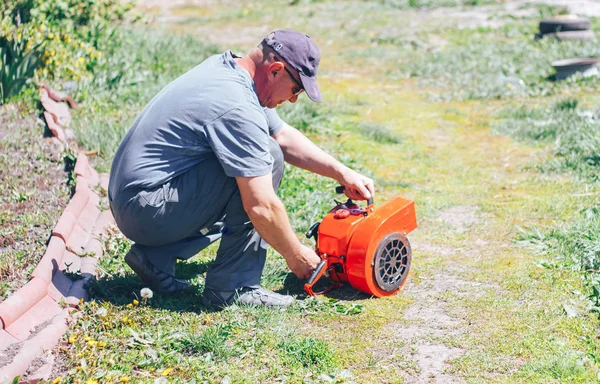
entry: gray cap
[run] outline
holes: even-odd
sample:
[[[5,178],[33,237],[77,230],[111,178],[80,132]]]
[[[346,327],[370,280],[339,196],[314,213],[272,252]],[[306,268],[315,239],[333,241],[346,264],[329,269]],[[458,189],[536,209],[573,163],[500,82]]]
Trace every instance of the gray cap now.
[[[270,47],[275,51],[276,55],[282,59],[300,74],[301,81],[304,89],[311,100],[318,102],[322,101],[322,97],[318,86],[316,80],[317,71],[320,60],[320,53],[318,48],[308,35],[292,30],[276,30],[265,37],[262,43]]]

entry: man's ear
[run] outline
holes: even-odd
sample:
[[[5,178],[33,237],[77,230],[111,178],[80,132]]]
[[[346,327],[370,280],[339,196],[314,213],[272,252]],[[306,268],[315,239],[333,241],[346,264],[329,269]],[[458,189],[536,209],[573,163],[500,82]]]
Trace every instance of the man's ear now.
[[[270,78],[274,78],[281,73],[284,69],[284,64],[280,62],[276,61],[269,64],[268,69],[269,76]]]

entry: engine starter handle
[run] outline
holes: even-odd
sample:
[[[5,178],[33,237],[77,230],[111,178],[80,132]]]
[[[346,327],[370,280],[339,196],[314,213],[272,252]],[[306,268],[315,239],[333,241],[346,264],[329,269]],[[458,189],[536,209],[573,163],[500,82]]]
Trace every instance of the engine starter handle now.
[[[307,282],[308,285],[313,285],[318,278],[319,278],[322,273],[322,271],[325,267],[326,265],[326,261],[324,258],[318,265],[311,275]]]
[[[345,190],[345,186],[336,186],[335,190],[337,194],[343,194]],[[374,201],[372,196],[371,198],[367,200],[367,205],[371,205],[375,202]]]

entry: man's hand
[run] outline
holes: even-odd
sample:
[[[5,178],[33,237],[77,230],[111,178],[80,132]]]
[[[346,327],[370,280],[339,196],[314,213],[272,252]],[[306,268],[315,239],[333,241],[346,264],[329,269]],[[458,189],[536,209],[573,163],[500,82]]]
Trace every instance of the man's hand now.
[[[256,230],[267,243],[283,256],[292,272],[300,278],[308,278],[319,263],[320,259],[315,251],[303,245],[299,240],[290,225],[283,203],[277,198],[272,185],[271,174],[255,177],[236,177],[240,191],[244,208]]]
[[[374,197],[374,184],[373,180],[349,168],[347,168],[342,174],[341,179],[337,181],[345,188],[344,192],[348,198],[355,200],[367,200]]]
[[[314,250],[303,245],[299,252],[301,253],[285,258],[289,268],[298,278],[303,279],[308,279],[319,264],[321,260]]]

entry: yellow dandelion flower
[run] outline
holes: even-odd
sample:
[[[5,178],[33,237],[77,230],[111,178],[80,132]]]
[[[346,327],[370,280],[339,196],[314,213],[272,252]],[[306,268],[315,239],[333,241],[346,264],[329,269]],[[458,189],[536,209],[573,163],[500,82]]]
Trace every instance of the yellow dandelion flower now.
[[[52,382],[52,384],[57,384],[61,382],[62,381],[62,377],[60,376],[56,377]]]
[[[139,301],[135,299],[133,301],[133,305],[138,306],[139,305]]]
[[[87,50],[88,53],[90,53],[94,50],[93,49],[92,47],[88,47]]]
[[[99,342],[98,341],[98,346],[103,348],[106,347],[107,343],[103,341]]]
[[[163,376],[168,376],[173,370],[173,368],[168,368],[164,370],[163,370],[161,374]]]
[[[127,377],[121,377],[120,380],[120,382],[125,383],[130,381],[131,380]]]
[[[98,381],[94,379],[89,379],[84,383],[89,384],[98,384]]]
[[[92,340],[92,338],[87,336],[85,338],[84,336],[84,341],[87,341],[85,342]]]
[[[134,306],[130,303],[125,306],[130,309],[131,308]]]
[[[78,60],[79,63],[84,63],[85,61],[86,60],[82,57],[81,56]]]
[[[243,14],[246,15],[250,12],[249,11],[246,7],[243,11]]]
[[[48,36],[49,39],[53,39],[54,38],[54,34],[52,33],[51,32]]]

